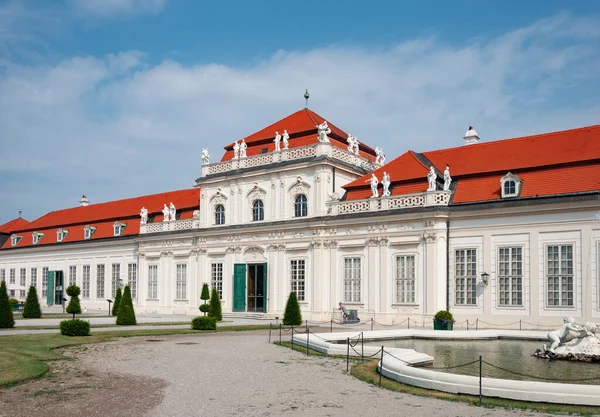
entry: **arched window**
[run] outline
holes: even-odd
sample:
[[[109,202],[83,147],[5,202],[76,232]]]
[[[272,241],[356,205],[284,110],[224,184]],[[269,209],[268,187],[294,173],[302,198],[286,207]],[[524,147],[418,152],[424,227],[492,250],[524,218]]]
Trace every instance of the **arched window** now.
[[[264,205],[262,200],[258,199],[253,202],[252,209],[252,220],[255,221],[260,221],[264,220]]]
[[[504,184],[504,191],[503,195],[507,196],[516,194],[516,184],[514,180],[506,180]]]
[[[308,212],[307,207],[307,198],[304,194],[300,194],[295,197],[294,218],[295,217],[303,217],[307,216]]]
[[[217,225],[221,225],[225,224],[225,209],[223,205],[219,204],[215,206],[215,224]]]

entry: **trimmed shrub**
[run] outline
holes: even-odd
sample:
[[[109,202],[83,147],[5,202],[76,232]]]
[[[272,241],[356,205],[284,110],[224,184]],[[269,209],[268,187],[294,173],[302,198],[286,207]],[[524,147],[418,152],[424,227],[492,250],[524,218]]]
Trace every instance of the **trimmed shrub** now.
[[[207,302],[210,298],[209,288],[207,283],[204,283],[202,288],[200,300],[204,300],[204,304],[199,307],[200,311],[204,313],[205,317],[207,315],[206,314],[209,310],[208,306],[206,304]]]
[[[130,288],[129,285],[126,285],[121,299],[117,316],[116,323],[118,325],[136,325],[137,323],[132,301]]]
[[[23,318],[41,318],[42,316],[40,305],[36,288],[34,286],[30,286],[23,310],[22,315]]]
[[[13,328],[15,324],[11,305],[9,301],[8,295],[5,282],[3,280],[0,285],[0,328]]]
[[[283,319],[283,324],[288,325],[300,325],[302,322],[302,317],[300,308],[297,297],[295,292],[291,292],[289,296],[287,301]]]
[[[122,297],[122,292],[120,288],[118,288],[116,292],[112,310],[112,315],[117,317],[120,304]]]
[[[213,288],[211,294],[209,305],[208,317],[213,317],[217,322],[222,321],[222,316],[221,303],[218,292],[217,292],[216,288]]]
[[[210,308],[211,307],[207,304],[203,304],[199,306],[199,310],[204,313],[205,317],[206,315],[206,313],[209,312]]]
[[[8,301],[8,302],[10,305],[19,304],[19,301],[18,300],[14,298],[10,298]]]
[[[444,321],[453,321],[453,316],[449,311],[445,310],[439,310],[434,317],[435,320]]]
[[[81,314],[82,311],[81,308],[78,296],[80,293],[80,288],[75,285],[71,285],[67,287],[66,292],[70,297],[69,303],[66,309],[66,313],[73,314],[73,320],[76,314]]]
[[[192,321],[192,329],[199,330],[216,330],[216,324],[217,320],[213,317],[197,316],[199,317],[195,317]]]
[[[65,320],[60,322],[60,326],[61,334],[67,336],[90,336],[90,322],[78,319],[73,319],[71,320]]]

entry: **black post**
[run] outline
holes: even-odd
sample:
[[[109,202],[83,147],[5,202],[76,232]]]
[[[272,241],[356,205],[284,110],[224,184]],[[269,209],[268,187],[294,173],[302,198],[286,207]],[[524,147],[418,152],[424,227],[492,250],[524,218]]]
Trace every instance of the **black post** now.
[[[306,332],[308,332],[308,320],[306,320],[305,323]]]
[[[292,323],[291,330],[291,349],[293,350],[294,343],[293,341],[294,327]]]
[[[410,318],[407,318],[408,327],[406,328],[410,329]]]
[[[379,372],[379,387],[381,387],[381,381],[383,366],[384,347],[382,344],[381,351],[380,367]]]
[[[374,323],[374,318],[371,318],[371,331],[373,331]]]
[[[519,323],[519,330],[522,330],[522,321],[520,318]]]
[[[364,362],[364,334],[365,333],[361,332],[361,362]]]
[[[105,300],[108,302],[108,315],[110,316],[112,315],[111,308],[111,304],[113,301],[109,299]]]
[[[306,335],[307,333],[306,348],[306,353],[308,357],[309,355],[309,333],[307,328],[307,332]]]
[[[482,357],[480,354],[479,359],[479,407],[482,407]]]
[[[467,332],[469,329],[469,321],[467,318]]]
[[[476,326],[476,330],[478,330],[478,317],[476,320],[476,324],[475,322]]]
[[[347,338],[347,374],[349,371],[349,356],[350,344],[350,340],[351,339]]]
[[[268,341],[270,344],[271,340],[271,332],[272,326],[270,323],[269,333],[269,337]]]
[[[282,329],[282,325],[280,322],[279,327],[279,342],[281,345]]]

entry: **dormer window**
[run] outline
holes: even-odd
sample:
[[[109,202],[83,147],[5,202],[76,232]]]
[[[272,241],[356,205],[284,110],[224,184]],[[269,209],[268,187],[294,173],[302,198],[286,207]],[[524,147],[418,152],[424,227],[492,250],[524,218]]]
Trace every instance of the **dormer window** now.
[[[44,234],[42,233],[34,232],[32,235],[33,241],[33,245],[34,245],[38,244],[41,239],[43,238]]]
[[[92,236],[96,230],[96,227],[87,225],[84,228],[84,239],[87,240],[91,239]]]
[[[69,233],[68,230],[63,229],[59,229],[57,232],[57,242],[62,242],[68,234]]]
[[[500,180],[501,186],[501,197],[504,198],[517,197],[520,195],[522,180],[516,175],[509,172]]]
[[[122,233],[125,227],[125,224],[121,223],[117,221],[118,222],[115,222],[113,226],[114,232],[114,236],[121,236]]]
[[[18,236],[14,234],[12,235],[11,236],[11,246],[15,246],[19,243],[22,238],[22,236]]]

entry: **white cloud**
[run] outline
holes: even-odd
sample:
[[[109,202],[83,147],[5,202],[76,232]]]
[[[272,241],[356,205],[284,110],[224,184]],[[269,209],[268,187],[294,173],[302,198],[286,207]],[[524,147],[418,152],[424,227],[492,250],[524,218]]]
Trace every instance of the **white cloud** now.
[[[52,66],[19,66],[7,63],[0,78],[0,195],[4,204],[0,208],[0,223],[12,218],[20,206],[31,219],[51,210],[76,205],[81,193],[96,202],[191,186],[200,173],[200,150],[207,145],[213,158],[220,158],[223,146],[303,107],[305,87],[311,92],[310,108],[371,146],[382,146],[390,158],[410,149],[421,151],[461,145],[468,124],[474,125],[484,141],[599,123],[598,84],[600,21],[560,15],[490,40],[454,46],[435,38],[414,39],[380,50],[332,47],[303,52],[277,51],[271,58],[253,66],[238,68],[218,64],[186,66],[172,60],[150,66],[140,52],[127,52],[104,57],[72,57]]]
[[[84,14],[103,17],[127,14],[128,15],[150,13],[156,13],[162,10],[165,6],[168,0],[70,0],[77,10]]]

